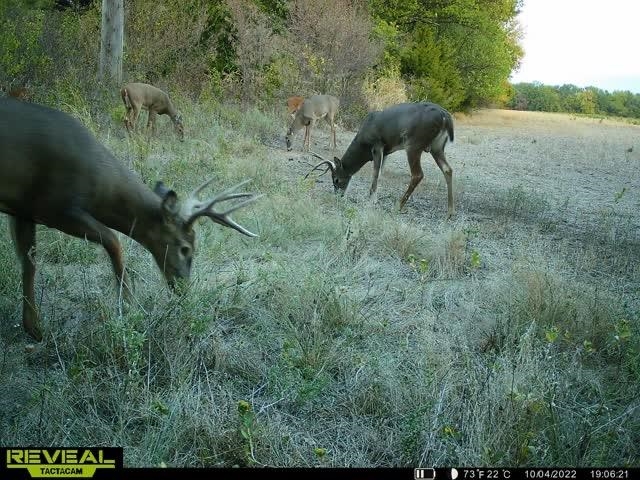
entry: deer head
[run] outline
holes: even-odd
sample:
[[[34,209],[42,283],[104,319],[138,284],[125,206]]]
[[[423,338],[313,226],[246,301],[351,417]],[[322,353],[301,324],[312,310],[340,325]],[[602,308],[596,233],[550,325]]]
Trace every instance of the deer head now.
[[[180,141],[184,141],[184,126],[182,116],[179,112],[172,118],[174,126],[174,129]]]
[[[168,284],[174,288],[176,280],[189,278],[191,269],[192,258],[195,247],[195,234],[193,228],[195,221],[201,217],[208,217],[218,224],[232,228],[245,235],[251,237],[257,236],[233,220],[230,216],[232,212],[253,202],[261,196],[250,193],[235,192],[251,180],[247,180],[207,200],[199,200],[198,196],[202,190],[212,182],[213,178],[206,181],[192,192],[185,201],[180,204],[176,193],[161,182],[156,183],[154,191],[161,199],[161,206],[162,222],[154,222],[155,228],[148,229],[148,239],[144,242],[163,273]],[[216,211],[213,207],[217,204],[240,198],[246,199],[236,203],[223,211]]]
[[[340,158],[336,157],[332,160],[327,160],[316,153],[310,151],[310,153],[323,161],[314,166],[310,172],[305,175],[306,179],[313,171],[320,170],[324,165],[327,168],[317,176],[319,177],[325,174],[329,171],[331,171],[333,185],[335,193],[340,193],[343,197],[351,179],[352,175],[347,173]]]

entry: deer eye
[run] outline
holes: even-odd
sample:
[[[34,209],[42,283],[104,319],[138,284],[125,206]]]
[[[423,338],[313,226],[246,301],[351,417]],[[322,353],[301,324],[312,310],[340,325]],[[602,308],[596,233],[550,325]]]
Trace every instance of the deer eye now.
[[[180,252],[183,257],[189,257],[189,256],[191,252],[191,248],[187,246],[183,246],[180,248]]]

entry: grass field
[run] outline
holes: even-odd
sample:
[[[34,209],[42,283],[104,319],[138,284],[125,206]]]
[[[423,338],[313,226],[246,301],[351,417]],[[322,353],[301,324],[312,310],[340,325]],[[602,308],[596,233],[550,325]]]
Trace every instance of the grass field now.
[[[127,139],[119,126],[99,130],[99,138],[151,186],[160,178],[183,195],[212,174],[214,192],[251,177],[250,189],[266,196],[233,216],[260,236],[253,240],[207,221],[200,222],[191,286],[183,296],[171,295],[148,251],[123,236],[127,266],[135,283],[136,304],[120,310],[109,260],[102,248],[45,228],[38,228],[37,293],[46,339],[32,351],[22,330],[20,274],[3,215],[0,219],[0,343],[0,446],[123,446],[127,466],[387,466],[640,466],[640,126],[564,115],[490,110],[456,118],[455,140],[446,150],[454,175],[457,215],[447,221],[445,180],[429,155],[422,156],[425,178],[401,213],[396,209],[409,177],[404,151],[390,155],[380,178],[378,205],[369,203],[370,164],[357,173],[345,198],[334,197],[329,178],[303,179],[315,159],[301,152],[302,130],[294,140],[294,152],[284,150],[285,112],[270,114],[227,106],[185,104],[186,142],[178,143],[165,117],[150,144],[143,135]],[[322,125],[312,132],[312,149],[330,156],[328,128]],[[337,155],[342,155],[355,132],[339,130]]]

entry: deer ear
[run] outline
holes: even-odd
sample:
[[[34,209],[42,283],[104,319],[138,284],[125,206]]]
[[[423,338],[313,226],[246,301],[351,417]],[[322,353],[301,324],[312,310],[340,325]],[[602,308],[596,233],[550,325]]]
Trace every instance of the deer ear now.
[[[167,190],[163,197],[161,205],[162,211],[165,216],[172,216],[177,214],[179,210],[178,205],[178,201],[176,192],[172,190]]]
[[[334,162],[336,166],[337,167],[341,166],[341,159],[335,156],[334,157]]]
[[[154,193],[156,193],[159,197],[164,198],[166,194],[171,190],[167,188],[162,181],[158,181],[155,186],[154,189]]]

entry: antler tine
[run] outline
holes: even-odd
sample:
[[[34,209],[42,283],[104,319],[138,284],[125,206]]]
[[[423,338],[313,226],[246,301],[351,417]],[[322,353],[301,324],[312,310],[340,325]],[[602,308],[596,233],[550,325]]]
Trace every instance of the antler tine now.
[[[326,160],[325,162],[321,162],[321,163],[312,168],[312,170],[307,173],[304,177],[305,179],[309,177],[308,176],[316,170],[319,170],[318,166],[319,167],[326,163]],[[331,170],[331,166],[329,164],[326,169],[320,174],[317,176],[319,177],[325,174],[330,170]]]
[[[236,192],[237,189],[250,182],[250,178],[216,195],[207,201],[192,205],[190,214],[186,222],[189,227],[198,218],[204,216],[211,218],[214,222],[234,229],[241,233],[254,238],[258,235],[251,232],[230,218],[231,213],[254,202],[259,198],[263,196],[245,192]],[[212,208],[215,204],[244,197],[246,199],[229,207],[226,211],[220,212],[215,212]],[[196,195],[199,191],[211,181],[209,181],[194,191]]]
[[[247,197],[247,199],[232,206],[227,209],[222,215],[228,215],[233,212],[247,205],[256,201],[260,198],[264,196],[264,194],[250,194],[237,194],[232,198],[240,198],[240,196]]]
[[[195,189],[193,191],[189,196],[189,198],[197,199],[197,197],[203,189],[211,183],[215,178],[216,177],[211,177],[211,178],[205,181],[205,182]]]
[[[195,214],[196,218],[201,216],[205,216],[211,219],[218,224],[232,228],[250,237],[257,237],[257,235],[245,228],[229,217],[231,213],[255,201],[265,195],[262,194],[258,195],[248,194],[235,194],[233,198],[238,198],[241,196],[249,196],[249,198],[230,207],[224,212],[215,212],[209,208],[203,209],[197,214]],[[229,198],[224,199],[228,200]]]
[[[212,177],[206,181],[194,190],[189,196],[189,198],[197,199],[197,197],[204,188],[211,184],[215,177]],[[223,195],[240,187],[251,181],[251,179],[248,179],[222,192],[218,196]]]
[[[309,151],[310,154],[320,159],[320,160],[327,161],[325,158],[316,153],[312,151]]]
[[[248,197],[247,200],[237,203],[222,214],[227,214],[232,212],[238,209],[238,208],[254,201],[258,198],[264,195],[256,195],[252,193],[247,193],[243,192],[241,193],[229,193],[223,197],[217,196],[207,201],[207,203],[197,207],[197,209],[193,213],[194,215],[211,209],[214,204],[231,200],[239,198],[243,198]]]
[[[309,151],[310,154],[322,160],[322,161],[313,167],[312,170],[307,173],[304,178],[306,178],[314,171],[319,169],[318,167],[326,164],[328,168],[317,177],[326,174],[329,170],[336,171],[336,164],[332,160],[328,160],[324,158],[315,152]]]

